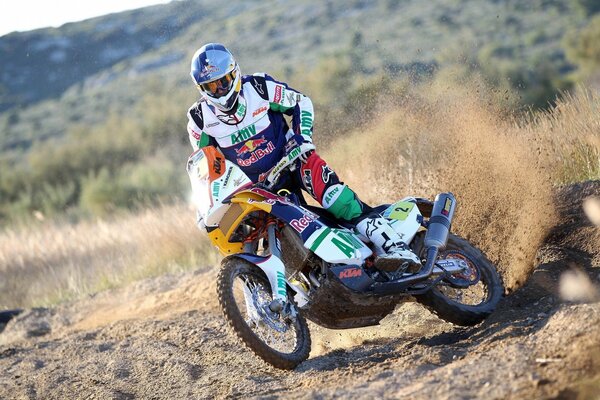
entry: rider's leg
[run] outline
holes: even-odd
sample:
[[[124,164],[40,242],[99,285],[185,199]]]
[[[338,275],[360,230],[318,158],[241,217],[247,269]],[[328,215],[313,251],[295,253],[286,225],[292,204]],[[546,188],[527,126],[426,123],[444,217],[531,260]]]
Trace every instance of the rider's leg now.
[[[360,200],[351,189],[340,181],[337,175],[317,153],[313,151],[297,172],[296,179],[300,180],[304,189],[337,219],[352,221],[361,216],[366,212],[370,212],[371,208]]]
[[[420,262],[417,256],[411,252],[401,238],[386,220],[372,211],[371,207],[361,201],[355,193],[340,181],[337,175],[316,152],[312,152],[305,163],[303,163],[298,173],[305,190],[336,218],[349,221],[356,225],[357,231],[367,238],[375,245],[377,251],[376,268],[390,270],[395,270],[407,262],[411,266],[419,266]]]
[[[356,230],[370,240],[374,244],[377,251],[377,257],[375,261],[375,267],[381,270],[394,271],[405,265],[408,269],[412,270],[421,266],[419,258],[409,249],[407,245],[389,223],[386,219],[376,214],[372,214],[365,217],[356,224]]]

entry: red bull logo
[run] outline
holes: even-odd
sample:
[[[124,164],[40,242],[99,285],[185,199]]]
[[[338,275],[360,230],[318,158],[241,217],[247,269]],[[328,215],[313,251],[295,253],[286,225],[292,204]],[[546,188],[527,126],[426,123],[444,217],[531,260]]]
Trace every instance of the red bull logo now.
[[[250,157],[245,159],[239,158],[237,160],[238,165],[243,167],[247,167],[261,159],[275,150],[275,147],[273,143],[264,139],[264,137],[260,139],[246,141],[243,146],[235,150],[238,156],[248,153],[250,153]],[[266,143],[267,143],[267,146],[263,148],[256,148]]]
[[[219,71],[219,69],[217,66],[208,64],[202,70],[200,74],[200,77],[205,77],[212,73],[215,73]]]
[[[309,225],[310,223],[315,221],[317,219],[310,215],[304,215],[304,216],[298,219],[294,219],[290,221],[290,225],[298,232],[300,233],[304,231]]]
[[[236,153],[239,157],[240,156],[247,153],[255,151],[257,148],[263,144],[267,143],[267,140],[263,137],[257,139],[251,140],[246,141],[242,146],[237,149],[236,148]]]

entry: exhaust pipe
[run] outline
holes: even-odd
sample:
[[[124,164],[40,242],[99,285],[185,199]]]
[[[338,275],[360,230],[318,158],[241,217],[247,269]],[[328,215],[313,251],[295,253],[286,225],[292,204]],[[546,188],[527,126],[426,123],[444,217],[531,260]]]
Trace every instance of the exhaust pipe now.
[[[456,199],[452,193],[439,193],[436,197],[433,208],[424,242],[426,248],[429,249],[433,247],[437,248],[439,250],[445,248],[447,241],[452,220],[456,206]]]
[[[428,276],[432,273],[436,259],[440,250],[446,247],[452,220],[456,206],[456,200],[453,194],[449,192],[447,193],[441,193],[436,196],[424,242],[425,247],[427,250],[427,259],[423,271]]]
[[[381,294],[392,294],[404,289],[416,282],[426,279],[432,274],[439,251],[446,247],[452,220],[456,206],[456,200],[453,194],[449,193],[441,193],[436,196],[427,231],[424,242],[425,247],[427,250],[426,261],[421,271],[416,274],[393,282],[377,285],[374,291]]]

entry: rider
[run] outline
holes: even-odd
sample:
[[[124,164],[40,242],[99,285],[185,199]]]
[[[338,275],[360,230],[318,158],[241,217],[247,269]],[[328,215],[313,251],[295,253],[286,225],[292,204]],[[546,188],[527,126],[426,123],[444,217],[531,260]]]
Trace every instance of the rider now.
[[[356,230],[374,244],[378,255],[375,264],[378,269],[393,270],[406,261],[410,266],[420,266],[419,258],[406,245],[386,220],[361,201],[351,189],[340,181],[337,175],[316,152],[312,140],[314,113],[311,100],[303,94],[263,73],[242,76],[238,65],[228,49],[217,43],[209,43],[197,50],[191,61],[191,75],[202,97],[189,108],[187,130],[194,151],[209,144],[218,147],[226,159],[237,164],[254,183],[262,180],[266,174],[279,160],[293,149],[300,147],[300,166],[291,175],[295,185],[303,188],[337,219],[348,221],[356,226]],[[284,115],[291,116],[291,130]]]

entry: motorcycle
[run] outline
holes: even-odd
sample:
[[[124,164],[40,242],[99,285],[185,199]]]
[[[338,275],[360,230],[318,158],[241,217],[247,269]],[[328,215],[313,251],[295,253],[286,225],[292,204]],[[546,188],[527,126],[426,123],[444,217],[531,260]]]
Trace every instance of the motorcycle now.
[[[300,193],[284,189],[275,192],[273,188],[284,173],[297,167],[299,152],[293,150],[268,172],[260,184],[255,184],[233,163],[229,161],[214,146],[207,146],[190,155],[187,168],[198,213],[211,241],[224,256],[217,281],[218,300],[228,324],[247,347],[272,366],[291,370],[309,357],[311,341],[307,319],[326,328],[343,329],[376,325],[401,303],[415,300],[425,306],[442,319],[461,326],[475,325],[491,314],[504,292],[502,282],[494,266],[481,251],[462,238],[451,233],[450,229],[457,202],[452,193],[439,193],[433,201],[422,198],[407,197],[393,204],[383,204],[373,209],[388,220],[394,229],[422,260],[422,267],[416,271],[401,264],[396,271],[382,271],[374,267],[375,251],[366,238],[357,234],[350,223],[337,220],[324,209],[306,204]]]

